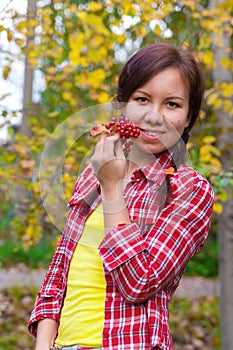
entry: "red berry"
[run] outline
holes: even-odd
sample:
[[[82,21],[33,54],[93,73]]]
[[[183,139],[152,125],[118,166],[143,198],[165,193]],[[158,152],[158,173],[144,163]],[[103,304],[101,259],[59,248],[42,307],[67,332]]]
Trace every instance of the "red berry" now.
[[[106,129],[110,130],[110,133],[113,134],[116,132],[119,132],[121,138],[125,138],[127,139],[131,137],[133,138],[137,138],[139,136],[140,132],[139,126],[129,120],[129,118],[122,116],[119,117],[119,122],[118,122],[116,117],[112,117],[109,123],[107,124],[106,125]]]

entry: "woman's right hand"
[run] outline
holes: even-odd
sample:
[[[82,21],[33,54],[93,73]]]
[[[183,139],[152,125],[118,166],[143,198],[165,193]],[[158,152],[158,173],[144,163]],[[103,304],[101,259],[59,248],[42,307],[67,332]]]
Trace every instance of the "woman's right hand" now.
[[[124,153],[122,149],[122,144],[118,133],[110,136],[106,134],[100,137],[96,145],[94,153],[91,159],[96,175],[102,187],[111,190],[117,187],[121,181],[123,181],[125,177],[127,169],[127,161],[125,157]]]

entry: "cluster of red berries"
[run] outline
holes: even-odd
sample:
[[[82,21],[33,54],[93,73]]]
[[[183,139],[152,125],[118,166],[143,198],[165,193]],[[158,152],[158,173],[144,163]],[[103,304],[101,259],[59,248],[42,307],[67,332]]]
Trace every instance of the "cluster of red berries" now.
[[[118,132],[120,134],[120,138],[125,139],[134,138],[138,138],[140,134],[140,130],[139,126],[134,123],[124,116],[120,116],[119,119],[119,123],[117,119],[118,118],[112,117],[110,122],[104,126],[108,130],[113,134]]]
[[[120,115],[119,120],[115,117],[112,117],[109,123],[102,125],[95,124],[93,128],[90,131],[90,136],[94,137],[95,136],[104,132],[108,131],[110,135],[112,135],[116,133],[119,133],[122,144],[122,146],[125,156],[127,157],[130,151],[130,147],[133,145],[133,141],[128,139],[133,138],[138,138],[140,134],[140,129],[138,125],[129,120],[129,118]]]

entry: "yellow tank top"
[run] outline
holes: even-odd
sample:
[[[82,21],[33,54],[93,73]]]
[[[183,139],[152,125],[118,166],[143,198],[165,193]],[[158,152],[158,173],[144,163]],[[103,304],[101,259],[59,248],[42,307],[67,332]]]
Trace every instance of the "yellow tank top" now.
[[[68,346],[77,345],[85,347],[101,347],[102,343],[102,333],[104,318],[104,310],[105,294],[106,288],[102,262],[98,253],[98,246],[104,236],[104,224],[101,204],[97,208],[87,220],[82,236],[75,250],[71,261],[68,275],[66,295],[62,309],[58,334],[55,345],[60,346]]]

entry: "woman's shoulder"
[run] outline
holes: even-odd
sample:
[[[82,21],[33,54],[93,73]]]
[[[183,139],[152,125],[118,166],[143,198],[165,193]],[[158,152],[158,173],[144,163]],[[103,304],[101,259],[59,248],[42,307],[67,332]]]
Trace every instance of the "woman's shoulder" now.
[[[77,203],[91,192],[95,190],[96,189],[98,185],[98,181],[95,175],[94,169],[93,169],[92,165],[88,165],[80,174],[78,177],[76,182],[74,188],[71,198],[69,202],[70,205],[76,203]]]
[[[173,182],[178,181],[182,186],[182,184],[189,187],[192,186],[200,186],[205,187],[211,191],[212,187],[210,181],[203,175],[188,164],[181,164],[178,168],[175,174],[174,173]]]

